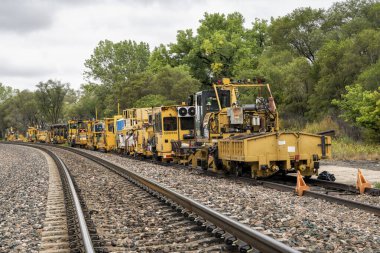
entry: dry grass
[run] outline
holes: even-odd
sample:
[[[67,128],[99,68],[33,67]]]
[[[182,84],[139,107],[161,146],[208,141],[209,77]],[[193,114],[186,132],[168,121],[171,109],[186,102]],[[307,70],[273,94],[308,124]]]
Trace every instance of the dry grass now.
[[[380,145],[356,142],[348,138],[342,138],[334,139],[332,142],[332,153],[333,159],[356,160],[380,160]]]
[[[372,144],[361,142],[357,142],[346,136],[343,136],[342,132],[339,128],[338,124],[329,117],[325,117],[322,121],[313,123],[308,123],[303,130],[304,132],[315,133],[330,130],[335,130],[335,137],[332,141],[332,158],[339,160],[380,160],[380,144]]]
[[[324,119],[318,122],[308,123],[306,125],[302,131],[304,132],[311,133],[316,133],[324,131],[333,130],[335,130],[335,136],[340,136],[341,134],[341,132],[338,124],[329,117],[325,117]]]

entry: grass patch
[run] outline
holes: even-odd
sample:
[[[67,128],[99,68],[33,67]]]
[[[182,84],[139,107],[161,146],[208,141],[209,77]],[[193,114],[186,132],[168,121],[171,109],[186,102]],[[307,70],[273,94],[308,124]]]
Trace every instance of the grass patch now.
[[[305,127],[304,127],[302,131],[308,133],[316,133],[331,130],[335,130],[335,136],[340,136],[341,134],[341,132],[338,124],[329,117],[326,117],[320,121],[311,123],[307,123]]]
[[[372,144],[368,144],[354,141],[347,137],[340,137],[342,138],[332,139],[332,159],[349,160],[380,160],[380,145]]]
[[[376,188],[380,189],[380,182],[375,182],[374,184],[374,188]]]
[[[362,142],[355,141],[348,137],[344,135],[339,126],[336,122],[329,117],[325,117],[324,119],[318,122],[308,123],[306,125],[302,131],[309,133],[316,133],[320,132],[335,129],[335,136],[332,140],[332,158],[339,160],[380,160],[380,144],[373,144]]]

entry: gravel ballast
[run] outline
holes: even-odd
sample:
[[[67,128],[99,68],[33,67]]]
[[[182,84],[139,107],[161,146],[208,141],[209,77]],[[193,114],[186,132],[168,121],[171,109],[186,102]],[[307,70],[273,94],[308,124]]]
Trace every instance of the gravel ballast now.
[[[243,223],[247,224],[260,231],[304,252],[380,252],[380,218],[360,210],[348,208],[340,205],[327,202],[323,200],[296,196],[288,192],[281,192],[228,179],[205,176],[194,170],[194,171],[158,165],[98,152],[85,151],[112,162],[120,166],[155,180],[178,191]],[[380,203],[380,197],[360,196],[356,199],[365,201],[368,197],[370,203]]]
[[[41,237],[45,216],[46,202],[47,198],[49,174],[46,160],[42,153],[36,150],[31,148],[5,144],[0,144],[0,252],[38,252],[40,244]]]
[[[124,178],[89,160],[67,151],[54,149],[54,153],[60,157],[68,168],[78,187],[95,225],[99,236],[105,247],[111,252],[229,252],[222,240],[216,238],[177,212],[150,195]]]

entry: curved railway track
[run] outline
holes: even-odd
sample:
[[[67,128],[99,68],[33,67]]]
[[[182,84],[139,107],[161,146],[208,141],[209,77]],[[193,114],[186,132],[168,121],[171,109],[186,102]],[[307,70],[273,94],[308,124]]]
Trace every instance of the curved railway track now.
[[[55,165],[58,170],[60,181],[56,179],[50,182],[49,187],[50,195],[49,199],[47,216],[45,220],[45,224],[50,230],[42,232],[42,239],[41,252],[86,252],[90,253],[97,252],[104,252],[91,219],[87,211],[87,209],[80,195],[78,194],[75,182],[71,176],[69,170],[62,160],[50,150],[37,146],[32,147],[43,151],[54,161]],[[67,227],[59,221],[63,219],[67,221]],[[61,189],[63,192],[63,202],[59,197]],[[68,235],[68,242],[64,239]],[[62,242],[56,242],[62,239]],[[61,209],[64,208],[65,212]]]
[[[222,238],[227,245],[227,251],[239,249],[242,252],[254,251],[267,252],[299,252],[282,243],[253,229],[209,208],[154,181],[146,178],[126,169],[87,153],[76,149],[61,147],[61,148],[91,160],[99,165],[103,166],[124,178],[129,180],[140,188],[145,191],[145,195],[135,198],[141,201],[139,208],[146,206],[152,206],[153,200],[149,200],[148,196],[154,197],[156,202],[159,200],[161,204],[157,204],[158,208],[150,218],[157,216],[159,212],[167,216],[161,220],[169,220],[169,227],[179,226],[179,231],[188,229],[189,223],[191,224],[191,233],[201,237],[195,237],[196,247],[202,246],[206,252],[214,250],[220,246],[220,240],[214,238]],[[94,235],[80,235],[76,232],[76,236],[71,236],[70,240],[75,239],[80,241],[72,244],[77,245],[87,245],[92,240],[82,240],[83,238],[96,239],[98,248],[93,249],[97,252],[99,251],[103,252],[107,250],[101,247],[102,243],[99,241],[99,237]],[[140,245],[142,250],[154,252],[160,248],[159,242],[155,242],[159,245]],[[195,232],[194,224],[196,224],[208,232],[209,236],[204,235],[205,232]],[[36,147],[52,153],[46,145],[33,145],[28,144],[26,145]],[[57,166],[64,166],[64,163],[56,157]],[[129,192],[137,191],[134,185],[135,189],[129,188]],[[104,241],[105,247],[109,246],[109,242]],[[73,197],[73,203],[81,202],[77,201]],[[178,245],[177,250],[184,250]],[[73,231],[69,231],[69,234],[74,235]],[[180,233],[177,239],[182,239]],[[180,244],[181,240],[175,243]],[[95,252],[90,250],[85,252]],[[148,235],[143,235],[139,234],[143,237]],[[184,237],[185,241],[189,239]],[[85,213],[82,217],[86,217]],[[115,244],[111,242],[111,246]],[[184,219],[185,216],[189,219]],[[88,221],[83,223],[90,223]]]

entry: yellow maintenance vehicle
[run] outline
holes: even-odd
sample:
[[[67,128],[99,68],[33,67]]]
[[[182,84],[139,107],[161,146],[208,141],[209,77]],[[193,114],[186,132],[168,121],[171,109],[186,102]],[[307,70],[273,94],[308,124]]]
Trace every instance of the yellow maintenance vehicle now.
[[[50,126],[50,143],[57,144],[62,144],[66,142],[68,134],[67,133],[67,125],[65,124],[54,124]]]
[[[177,113],[178,111],[177,117],[178,135],[176,139],[171,140],[173,161],[180,164],[184,164],[188,165],[190,160],[191,154],[193,153],[193,149],[196,145],[195,132],[195,116],[196,112],[194,106],[188,106],[184,105],[177,106]]]
[[[195,137],[195,128],[194,122],[195,110],[194,106],[184,106],[167,106],[155,107],[152,112],[153,122],[154,137],[151,142],[153,155],[157,160],[171,161],[173,160],[179,162],[183,160],[187,153],[188,148],[190,147],[190,143]]]
[[[220,82],[213,84],[213,90],[197,92],[191,99],[195,107],[196,113],[196,136],[197,142],[189,159],[194,167],[199,165],[206,169],[217,170],[226,170],[234,174],[249,176],[254,178],[261,177],[267,177],[279,173],[283,174],[300,171],[303,176],[308,177],[318,174],[319,159],[331,156],[331,137],[299,132],[287,132],[279,130],[278,112],[270,88],[269,84],[245,82],[232,82],[226,77]],[[253,103],[243,105],[238,102],[239,93],[238,88],[249,89],[256,97]]]
[[[123,136],[123,139],[119,138],[119,141],[124,141],[125,153],[136,156],[139,155],[146,157],[151,157],[152,155],[151,147],[150,142],[154,135],[153,133],[152,116],[152,108],[131,108],[123,111],[123,115],[125,119],[125,127],[124,133],[120,135]]]
[[[122,115],[116,115],[112,118],[106,118],[102,121],[100,121],[94,124],[94,148],[101,151],[108,152],[116,149],[116,136],[115,131],[116,121],[121,118],[122,118]]]
[[[5,134],[5,140],[8,141],[22,141],[22,142],[26,141],[26,137],[25,139],[24,135],[20,134],[19,131],[12,127],[6,129]]]
[[[131,109],[128,109],[123,112],[126,118],[126,133],[125,144],[126,150],[128,154],[136,156],[138,155],[146,157],[150,157],[153,155],[151,147],[151,143],[154,137],[152,121],[152,108],[135,108]]]
[[[99,121],[93,120],[89,120],[87,121],[86,122],[86,130],[85,135],[84,137],[82,132],[80,135],[82,137],[80,137],[81,139],[84,138],[86,139],[86,143],[84,147],[89,148],[87,149],[95,150],[94,142],[95,136],[94,132],[95,124]]]
[[[68,134],[67,141],[69,145],[73,147],[77,146],[84,147],[87,145],[87,133],[88,129],[87,125],[88,121],[82,120],[69,120],[68,123]]]
[[[50,135],[48,130],[41,129],[37,129],[37,142],[44,143],[49,143],[50,139]]]
[[[88,129],[88,122],[90,121],[84,120],[78,120],[78,127],[77,134],[75,140],[75,145],[79,145],[82,148],[86,147],[88,139],[88,133],[87,135]]]
[[[14,141],[16,139],[15,132],[13,128],[14,127],[11,127],[5,130],[5,140],[8,141]]]
[[[133,133],[135,141],[136,139],[135,152],[137,155],[141,155],[145,157],[153,157],[152,148],[152,142],[154,138],[153,123],[152,112],[152,108],[137,108],[136,111],[136,121],[134,135]]]
[[[37,142],[37,128],[33,127],[28,127],[26,135],[27,137],[27,141],[30,142]]]
[[[78,121],[76,120],[70,120],[69,119],[68,124],[67,142],[69,146],[74,147],[75,145],[75,141],[76,137],[78,134]]]
[[[126,153],[126,146],[127,130],[127,126],[131,125],[129,121],[131,119],[127,119],[127,110],[123,110],[123,115],[121,118],[117,119],[115,123],[116,125],[116,151],[119,153]]]

